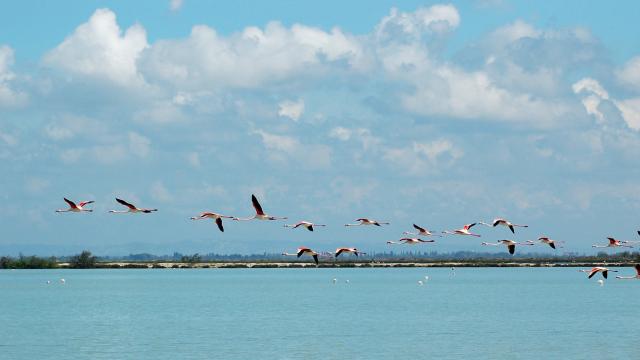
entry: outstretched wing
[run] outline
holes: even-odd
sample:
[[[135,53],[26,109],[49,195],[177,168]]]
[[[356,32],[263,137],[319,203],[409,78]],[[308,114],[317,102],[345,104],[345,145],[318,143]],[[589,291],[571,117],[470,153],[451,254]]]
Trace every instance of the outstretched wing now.
[[[511,230],[514,235],[515,233],[515,231],[513,225],[508,225],[509,229]]]
[[[85,202],[81,202],[80,201],[79,206],[82,207],[88,204],[94,203],[94,201],[83,201]]]
[[[421,232],[425,232],[427,231],[423,228],[415,224],[413,224],[413,227],[419,231]]]
[[[264,213],[261,206],[258,201],[256,197],[252,193],[252,202],[253,206],[255,209],[257,214],[260,215],[264,215]]]
[[[75,203],[72,201],[66,198],[63,198],[65,202],[69,203],[68,204],[71,208],[75,208],[77,207]]]
[[[609,271],[606,270],[602,271],[602,274],[605,279],[607,279],[608,273],[608,272]]]
[[[319,264],[318,257],[318,256],[319,255],[316,254],[312,255],[312,256],[317,266]]]
[[[314,225],[310,225],[306,228],[310,231],[313,232],[314,231],[313,226]]]
[[[591,272],[590,272],[588,277],[589,279],[593,277],[598,271],[597,269],[592,269]]]
[[[223,223],[221,218],[216,218],[216,220],[215,221],[218,227],[221,232],[225,232],[224,231]]]
[[[554,242],[550,242],[549,244],[551,248],[556,249],[555,243]]]
[[[335,254],[336,259],[344,250],[345,249],[340,248],[342,249],[338,249]]]
[[[515,245],[508,245],[508,250],[511,255],[513,255],[515,251]]]
[[[121,204],[131,209],[135,209],[137,208],[133,205],[121,199],[117,198],[116,197],[116,201]]]

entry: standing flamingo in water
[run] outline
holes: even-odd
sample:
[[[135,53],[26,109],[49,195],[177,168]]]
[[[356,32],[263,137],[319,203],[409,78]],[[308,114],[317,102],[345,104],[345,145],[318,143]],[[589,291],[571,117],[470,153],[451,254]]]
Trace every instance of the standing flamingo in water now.
[[[209,218],[210,219],[214,219],[214,220],[218,227],[221,232],[224,232],[223,222],[222,219],[225,218],[229,218],[233,219],[233,217],[231,216],[227,216],[211,212],[204,212],[199,215],[200,216],[196,216],[189,218],[192,220],[200,220]]]
[[[509,252],[512,256],[515,253],[515,249],[516,245],[533,245],[533,243],[527,242],[518,242],[511,240],[498,240],[498,242],[497,243],[493,243],[483,242],[482,245],[487,245],[496,246],[503,245],[507,246]]]
[[[634,267],[636,272],[636,275],[634,276],[616,276],[617,279],[640,279],[640,264],[636,264]]]
[[[441,233],[447,234],[458,235],[462,235],[480,237],[480,235],[472,233],[469,231],[472,227],[476,225],[476,223],[473,223],[465,225],[462,227],[464,228],[453,230],[454,231],[446,230]]]
[[[90,212],[94,211],[91,209],[84,209],[83,207],[88,204],[94,203],[94,201],[84,201],[77,204],[70,200],[66,198],[63,198],[65,202],[69,205],[69,209],[59,209],[55,211],[58,212]]]
[[[238,221],[261,220],[267,220],[271,221],[276,220],[283,220],[288,218],[286,217],[278,217],[272,216],[265,214],[262,208],[255,195],[252,194],[252,204],[256,212],[254,216],[247,218],[241,218],[235,217],[232,219]]]
[[[149,213],[159,211],[156,209],[151,209],[139,208],[132,204],[118,198],[116,198],[116,201],[121,204],[129,208],[127,209],[129,210],[109,210],[109,213]]]
[[[434,234],[430,231],[426,229],[415,224],[413,224],[413,227],[419,232],[415,233],[410,232],[406,231],[402,233],[405,235],[409,235],[428,236],[434,236],[441,237],[441,235]]]
[[[391,223],[387,222],[380,222],[372,219],[364,218],[359,218],[359,219],[354,220],[359,222],[360,223],[352,224],[346,224],[343,226],[361,226],[376,225],[374,226],[388,225]]]
[[[508,227],[511,231],[511,232],[515,234],[514,226],[515,227],[528,227],[528,225],[524,225],[514,224],[505,219],[501,218],[497,218],[493,220],[491,224],[486,223],[484,222],[480,222],[480,224],[494,227],[499,226],[503,226]]]
[[[317,266],[319,262],[318,259],[318,253],[308,248],[304,247],[299,247],[296,253],[294,254],[289,253],[285,252],[282,253],[283,256],[296,256],[299,258],[303,255],[307,255],[311,256],[314,260]]]
[[[609,240],[609,244],[605,245],[597,245],[595,244],[591,246],[594,248],[600,248],[619,247],[625,247],[632,248],[634,247],[630,245],[626,245],[625,241],[616,240],[615,238],[610,237],[606,238]]]
[[[314,227],[323,227],[327,225],[321,224],[316,224],[306,221],[301,221],[297,223],[289,225],[285,224],[284,227],[293,228],[304,227],[308,230],[312,232],[314,231]]]

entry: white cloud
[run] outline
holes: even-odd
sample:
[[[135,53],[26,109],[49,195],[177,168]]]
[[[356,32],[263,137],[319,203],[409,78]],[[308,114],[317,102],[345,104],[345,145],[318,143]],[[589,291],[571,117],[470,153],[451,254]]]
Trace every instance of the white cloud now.
[[[251,133],[261,136],[263,144],[267,150],[271,150],[267,154],[270,159],[277,162],[287,163],[292,161],[303,165],[303,167],[312,169],[327,168],[331,165],[331,156],[332,152],[330,147],[325,145],[302,144],[299,140],[291,136],[272,134],[262,130],[256,130]]]
[[[18,139],[14,136],[0,131],[0,140],[9,146],[14,146],[18,144]]]
[[[352,132],[351,130],[343,127],[338,126],[340,127],[336,127],[332,128],[329,134],[330,137],[338,139],[342,141],[347,141],[351,138]]]
[[[142,51],[148,47],[145,29],[137,24],[130,27],[123,33],[116,21],[116,15],[110,9],[97,9],[86,23],[82,24],[58,46],[45,55],[44,62],[47,66],[60,70],[73,76],[85,76],[97,78],[102,81],[106,80],[122,85],[130,86],[142,83],[142,79],[138,72],[136,63]]]
[[[14,90],[10,87],[11,83],[15,78],[15,74],[10,69],[14,62],[14,53],[13,49],[5,45],[0,46],[0,107],[11,107],[24,105],[27,101],[27,97],[26,93]]]
[[[640,90],[640,56],[636,56],[630,60],[620,69],[616,73],[617,78],[619,82],[630,87]]]
[[[153,199],[160,202],[168,202],[170,201],[174,198],[171,194],[161,181],[157,181],[152,184],[152,185],[150,189],[150,194]]]
[[[631,129],[636,130],[640,130],[640,98],[618,99],[610,98],[609,94],[596,79],[588,78],[584,78],[573,84],[572,88],[574,92],[579,95],[583,95],[582,102],[588,114],[593,115],[601,124],[606,120],[604,114],[600,111],[599,107],[601,103],[607,101],[614,105],[620,113],[626,124]]]
[[[189,152],[186,157],[187,161],[191,166],[195,168],[199,168],[201,165],[200,156],[199,158],[199,153],[195,152]]]
[[[177,11],[181,9],[184,3],[184,1],[182,0],[170,0],[169,5],[170,10],[173,11]]]
[[[287,100],[279,103],[278,106],[279,106],[278,115],[282,117],[287,117],[297,122],[304,112],[305,106],[304,102],[301,98],[300,100],[296,101]]]
[[[149,155],[150,151],[151,140],[145,137],[134,132],[129,132],[128,136],[129,144],[129,148],[131,152],[135,155],[141,158],[145,158]]]
[[[367,62],[362,45],[354,36],[347,35],[337,28],[327,32],[320,29],[297,24],[287,28],[273,21],[264,28],[248,27],[241,32],[226,37],[220,35],[213,29],[204,25],[194,26],[188,38],[179,40],[160,40],[144,53],[141,62],[144,74],[148,81],[157,81],[170,83],[185,89],[200,88],[254,88],[281,81],[293,79],[297,75],[309,76],[333,64],[339,67],[359,70],[367,67]]]
[[[438,171],[440,166],[450,166],[465,154],[463,150],[453,144],[450,140],[444,139],[440,139],[429,142],[413,142],[412,146],[399,148],[389,148],[385,149],[383,158],[389,161],[395,166],[401,167],[412,174],[421,174]]]

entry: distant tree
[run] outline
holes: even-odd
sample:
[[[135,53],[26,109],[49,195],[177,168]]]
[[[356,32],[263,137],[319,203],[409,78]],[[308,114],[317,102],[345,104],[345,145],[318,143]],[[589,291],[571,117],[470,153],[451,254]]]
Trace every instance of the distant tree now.
[[[96,261],[96,257],[91,255],[93,254],[90,251],[86,250],[81,253],[82,254],[75,255],[71,257],[69,263],[71,268],[82,268],[80,269],[94,268]]]
[[[183,255],[181,258],[181,262],[188,263],[196,263],[201,262],[201,256],[197,253],[195,254],[190,256],[188,255]]]

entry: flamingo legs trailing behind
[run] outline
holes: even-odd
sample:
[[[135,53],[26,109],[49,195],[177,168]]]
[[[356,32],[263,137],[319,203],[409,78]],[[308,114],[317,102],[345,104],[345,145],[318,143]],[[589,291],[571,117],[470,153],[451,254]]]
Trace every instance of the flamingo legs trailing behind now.
[[[634,276],[616,276],[617,279],[640,279],[640,264],[636,264],[634,267],[636,272],[636,275]]]
[[[116,198],[116,201],[121,204],[127,207],[129,209],[127,210],[109,210],[110,213],[149,213],[157,211],[157,209],[153,209],[139,208],[132,204],[118,198]]]
[[[434,240],[425,240],[418,238],[402,238],[397,241],[387,241],[387,244],[402,244],[413,245],[425,243],[433,243],[436,241]]]
[[[64,201],[69,205],[69,209],[59,209],[55,211],[58,212],[90,212],[94,211],[91,209],[84,209],[84,206],[88,204],[94,203],[94,201],[84,201],[77,204],[70,200],[64,197]]]
[[[327,225],[321,224],[316,224],[306,221],[301,221],[297,223],[289,225],[285,224],[284,227],[293,228],[304,227],[308,230],[312,232],[314,231],[314,227],[323,227]]]
[[[219,214],[211,212],[204,212],[197,216],[196,216],[189,218],[192,220],[213,219],[221,232],[224,232],[223,222],[222,219],[225,218],[229,218],[233,219],[233,217]]]
[[[609,271],[614,272],[619,272],[616,270],[611,270],[605,267],[593,267],[592,269],[588,270],[578,270],[581,272],[586,272],[589,274],[588,277],[589,279],[593,277],[596,273],[601,272],[603,277],[606,279]]]
[[[276,220],[284,220],[288,217],[281,217],[271,216],[265,213],[262,208],[255,195],[252,194],[252,204],[256,212],[254,216],[247,218],[241,218],[235,217],[232,219],[238,221],[261,220],[267,220],[271,221]]]
[[[608,237],[609,243],[606,245],[597,245],[595,244],[591,246],[594,248],[600,248],[619,247],[625,247],[632,248],[634,247],[630,245],[626,245],[626,242],[618,240],[614,238],[610,237]]]
[[[414,233],[406,231],[402,233],[405,235],[409,235],[428,236],[434,236],[441,237],[441,235],[439,235],[435,234],[428,230],[415,224],[413,224],[413,227],[419,232]]]
[[[295,254],[288,253],[283,251],[282,255],[287,256],[295,256],[299,258],[303,255],[307,255],[311,256],[314,260],[317,266],[319,262],[318,259],[318,253],[308,248],[304,247],[300,247]]]
[[[441,233],[455,235],[462,235],[480,237],[480,235],[469,232],[471,228],[476,225],[476,223],[472,223],[470,224],[464,225],[463,228],[454,230],[446,230]]]
[[[511,240],[498,240],[498,242],[496,243],[492,243],[484,242],[481,244],[487,246],[485,245],[496,246],[503,245],[507,246],[508,250],[512,256],[515,252],[516,245],[533,245],[533,243],[527,242],[518,242]]]

